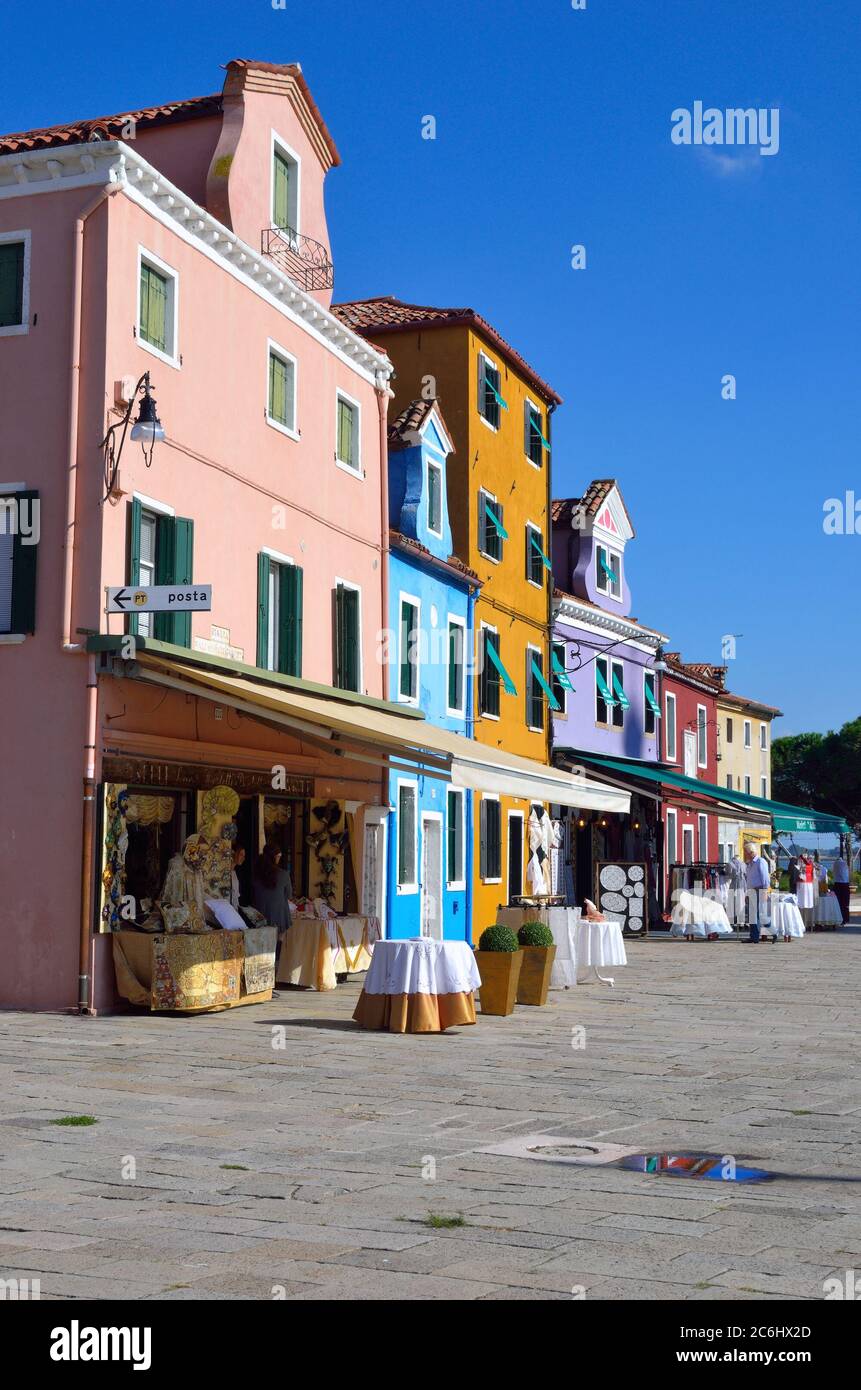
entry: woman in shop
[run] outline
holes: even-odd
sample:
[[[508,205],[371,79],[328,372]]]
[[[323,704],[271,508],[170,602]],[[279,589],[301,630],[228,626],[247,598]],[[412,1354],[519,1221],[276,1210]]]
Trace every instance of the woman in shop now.
[[[293,893],[292,879],[288,870],[281,865],[282,853],[280,847],[267,843],[257,863],[254,874],[252,895],[254,907],[265,916],[269,923],[278,927],[280,933],[289,928],[292,920],[290,903]]]
[[[803,853],[798,860],[799,877],[796,890],[798,907],[804,920],[805,928],[808,932],[815,929],[815,903],[818,892],[816,867],[809,853]]]

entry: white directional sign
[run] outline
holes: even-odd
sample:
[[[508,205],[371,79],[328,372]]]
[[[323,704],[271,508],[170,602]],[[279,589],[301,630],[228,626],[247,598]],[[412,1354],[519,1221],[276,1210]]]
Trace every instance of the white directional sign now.
[[[165,585],[136,587],[130,585],[106,588],[106,613],[168,612],[189,611],[211,611],[212,585],[193,584],[181,586],[169,586]]]

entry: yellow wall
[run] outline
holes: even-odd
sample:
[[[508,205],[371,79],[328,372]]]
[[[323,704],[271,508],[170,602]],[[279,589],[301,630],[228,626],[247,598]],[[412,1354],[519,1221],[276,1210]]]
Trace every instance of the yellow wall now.
[[[761,777],[766,777],[766,799],[771,798],[771,716],[763,715],[726,704],[718,696],[717,705],[717,714],[719,725],[721,760],[718,779],[720,785],[726,786],[727,775],[732,775],[732,790],[745,792],[745,776],[750,776],[750,793],[755,796],[762,796]],[[748,750],[744,748],[744,720],[749,720],[751,725],[751,746]],[[766,748],[763,752],[760,747],[760,724],[766,726]],[[727,740],[727,720],[732,720],[733,730],[732,743]]]
[[[379,340],[395,365],[394,398],[390,411],[391,419],[420,395],[436,395],[456,449],[447,466],[449,512],[455,554],[477,572],[482,582],[476,605],[475,629],[478,634],[482,621],[498,629],[500,656],[517,689],[516,697],[501,693],[498,721],[479,715],[477,679],[475,683],[475,740],[547,764],[552,713],[545,702],[545,732],[531,732],[526,723],[527,645],[539,648],[546,679],[549,671],[549,570],[540,589],[526,578],[526,525],[529,521],[542,532],[545,553],[549,556],[550,458],[545,451],[543,468],[534,467],[525,454],[525,403],[528,398],[540,410],[545,438],[550,438],[546,402],[487,340],[467,326],[382,334]],[[480,795],[474,796],[474,841],[473,928],[476,942],[484,927],[494,922],[498,905],[508,898],[508,811],[524,811],[523,889],[529,891],[526,880],[528,801],[502,796],[502,879],[499,885],[480,881]],[[483,556],[478,549],[478,489],[485,488],[502,503],[508,539],[504,544],[502,561],[497,564]],[[490,429],[478,412],[478,356],[482,350],[500,370],[500,392],[509,409],[501,411],[499,430]]]

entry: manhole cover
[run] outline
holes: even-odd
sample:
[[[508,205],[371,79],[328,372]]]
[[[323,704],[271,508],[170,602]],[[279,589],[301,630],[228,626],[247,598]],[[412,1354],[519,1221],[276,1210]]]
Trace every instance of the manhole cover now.
[[[530,1145],[529,1152],[542,1154],[542,1156],[553,1157],[576,1158],[588,1155],[593,1156],[599,1154],[599,1149],[593,1146],[573,1144]]]

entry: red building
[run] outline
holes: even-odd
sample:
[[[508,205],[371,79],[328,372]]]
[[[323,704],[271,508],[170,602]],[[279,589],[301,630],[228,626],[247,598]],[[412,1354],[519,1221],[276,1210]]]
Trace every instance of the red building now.
[[[709,664],[682,662],[680,653],[665,653],[666,668],[662,683],[663,734],[661,760],[665,766],[686,777],[698,779],[713,786],[718,783],[718,764],[720,757],[716,699],[721,688],[725,668]],[[664,783],[662,813],[664,833],[664,892],[666,905],[670,889],[671,865],[685,863],[716,863],[718,859],[718,818],[713,802],[705,799],[700,803],[694,792]]]

